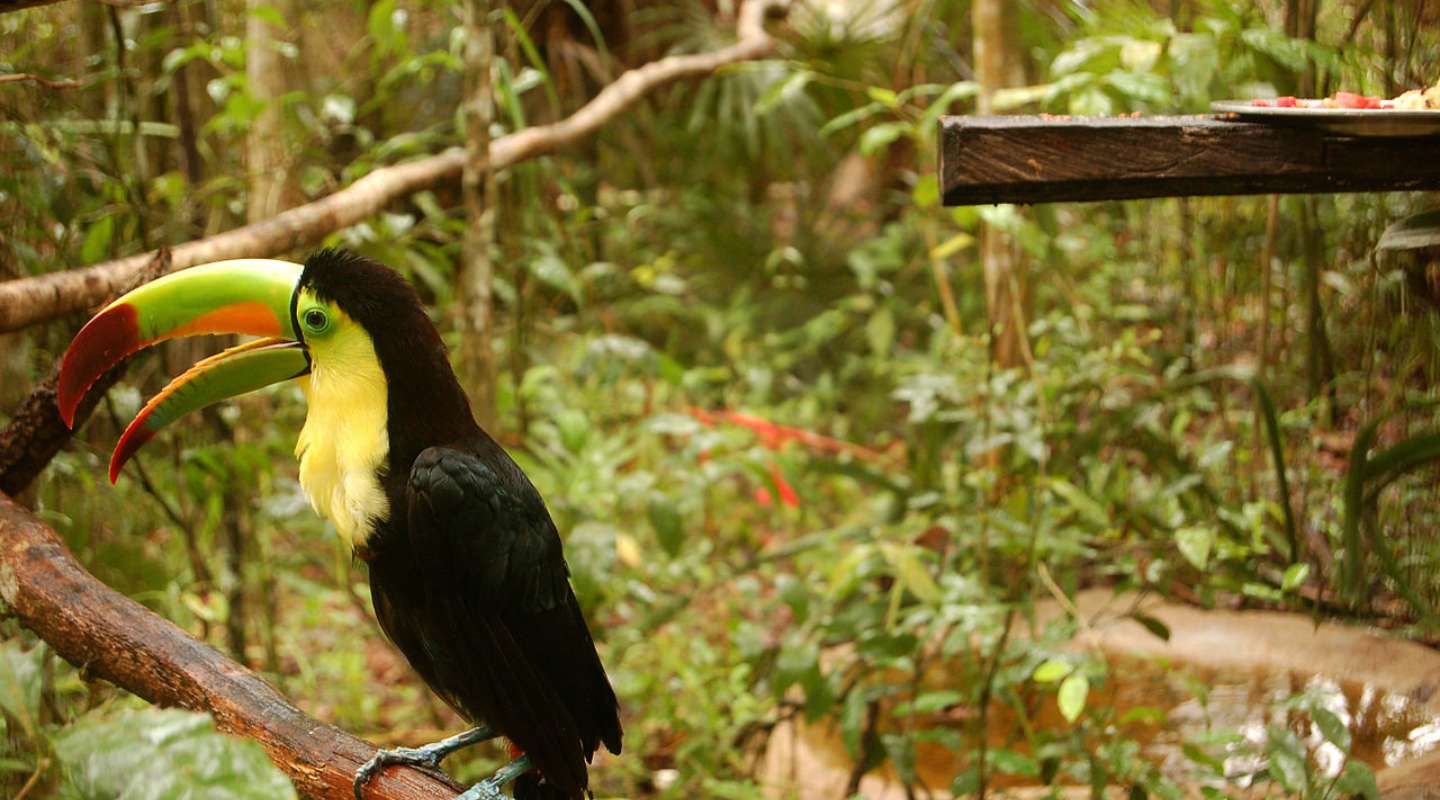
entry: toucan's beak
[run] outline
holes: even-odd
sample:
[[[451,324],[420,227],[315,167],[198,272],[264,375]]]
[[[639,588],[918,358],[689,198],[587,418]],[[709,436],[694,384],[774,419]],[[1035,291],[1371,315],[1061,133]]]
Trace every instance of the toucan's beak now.
[[[109,474],[113,483],[124,463],[165,425],[182,415],[225,399],[309,372],[309,355],[295,333],[292,306],[303,267],[294,263],[264,259],[239,259],[202,265],[171,274],[140,287],[113,302],[86,324],[71,344],[62,361],[57,390],[57,403],[62,419],[71,426],[81,400],[99,377],[126,357],[146,347],[168,339],[201,334],[245,334],[268,337],[234,347],[203,360],[169,384],[147,403],[123,434],[112,457]]]

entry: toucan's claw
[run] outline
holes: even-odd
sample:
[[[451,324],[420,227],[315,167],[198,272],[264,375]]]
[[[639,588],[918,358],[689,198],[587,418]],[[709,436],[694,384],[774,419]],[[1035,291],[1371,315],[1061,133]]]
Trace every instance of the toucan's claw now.
[[[498,784],[492,777],[473,785],[455,800],[505,800],[501,788],[504,784]]]
[[[416,748],[406,748],[382,749],[357,771],[354,779],[353,788],[356,800],[363,800],[363,787],[388,766],[403,765],[421,768],[438,769],[440,762],[446,757],[459,749],[491,739],[497,735],[491,728],[481,726],[442,740]]]
[[[504,796],[501,791],[504,786],[530,770],[532,766],[529,756],[523,755],[500,769],[491,777],[472,786],[459,796],[455,800],[503,800]]]

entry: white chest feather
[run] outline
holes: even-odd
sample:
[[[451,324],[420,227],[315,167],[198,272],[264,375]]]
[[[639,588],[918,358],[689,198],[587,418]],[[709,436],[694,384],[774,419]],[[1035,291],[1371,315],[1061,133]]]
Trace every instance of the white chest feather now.
[[[313,373],[299,380],[308,402],[308,414],[296,444],[301,487],[315,510],[330,520],[346,543],[354,548],[364,545],[376,521],[388,515],[388,500],[379,480],[389,449],[387,425],[387,389],[385,376],[371,350],[367,357],[340,364],[317,359]]]

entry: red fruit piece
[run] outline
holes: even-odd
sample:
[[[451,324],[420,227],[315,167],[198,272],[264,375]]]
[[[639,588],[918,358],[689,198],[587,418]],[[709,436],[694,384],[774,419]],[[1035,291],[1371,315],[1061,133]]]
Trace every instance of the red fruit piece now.
[[[1258,98],[1251,101],[1251,105],[1257,107],[1271,107],[1275,105],[1274,101],[1268,99]]]
[[[1275,107],[1287,108],[1296,107],[1297,103],[1297,98],[1293,96],[1283,96],[1276,99],[1274,103]]]
[[[1380,98],[1376,97],[1366,96],[1348,92],[1337,92],[1334,99],[1337,106],[1342,108],[1361,109],[1371,109],[1380,107]]]

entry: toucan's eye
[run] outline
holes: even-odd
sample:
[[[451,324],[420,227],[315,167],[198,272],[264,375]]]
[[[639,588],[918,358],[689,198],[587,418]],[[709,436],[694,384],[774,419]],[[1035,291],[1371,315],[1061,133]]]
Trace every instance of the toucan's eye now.
[[[311,308],[304,313],[303,320],[305,326],[311,333],[319,333],[324,331],[329,325],[329,320],[327,315],[322,309],[316,308]]]

